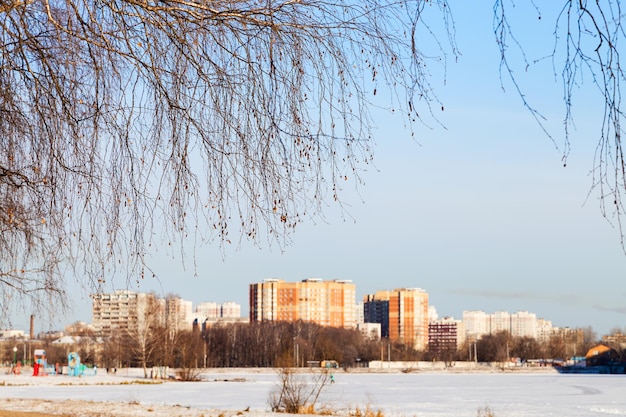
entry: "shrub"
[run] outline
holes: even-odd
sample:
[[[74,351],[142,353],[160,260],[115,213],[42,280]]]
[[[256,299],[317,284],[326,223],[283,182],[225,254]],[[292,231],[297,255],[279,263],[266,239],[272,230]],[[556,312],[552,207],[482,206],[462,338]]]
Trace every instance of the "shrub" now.
[[[282,368],[279,372],[279,381],[276,388],[270,393],[269,404],[273,412],[283,412],[293,414],[314,414],[317,401],[324,387],[330,382],[330,378],[328,370],[322,370],[318,373],[312,374],[298,374],[291,368]]]

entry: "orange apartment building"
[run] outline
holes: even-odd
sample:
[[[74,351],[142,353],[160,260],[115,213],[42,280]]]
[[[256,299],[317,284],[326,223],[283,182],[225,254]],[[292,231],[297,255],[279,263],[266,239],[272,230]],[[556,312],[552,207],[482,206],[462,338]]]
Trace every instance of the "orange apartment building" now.
[[[399,289],[378,291],[374,294],[364,296],[364,304],[375,303],[384,305],[387,311],[382,314],[378,313],[379,316],[388,321],[388,323],[381,323],[381,327],[387,328],[387,336],[390,340],[402,342],[416,350],[425,351],[428,345],[428,295],[424,290],[417,288],[403,288]],[[366,321],[372,321],[371,318],[366,317]]]
[[[250,322],[259,321],[294,321],[301,320],[316,323],[325,326],[352,328],[356,326],[356,289],[354,284],[346,280],[323,281],[319,279],[306,279],[300,282],[287,282],[277,279],[267,279],[260,283],[250,284],[249,302],[250,312]]]

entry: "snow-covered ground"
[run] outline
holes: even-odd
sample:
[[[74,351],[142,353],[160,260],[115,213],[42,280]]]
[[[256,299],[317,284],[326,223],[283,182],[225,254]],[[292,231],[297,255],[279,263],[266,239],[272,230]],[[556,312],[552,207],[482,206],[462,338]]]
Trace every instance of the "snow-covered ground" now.
[[[385,416],[476,417],[479,409],[487,407],[498,417],[535,417],[558,416],[577,417],[600,416],[626,416],[626,375],[562,375],[555,373],[458,373],[438,372],[416,373],[339,373],[335,374],[336,383],[327,386],[319,403],[339,412],[343,411],[368,408],[382,411]],[[262,415],[269,411],[268,399],[277,382],[277,373],[246,370],[235,371],[223,370],[203,374],[203,382],[165,382],[161,384],[129,384],[134,381],[145,381],[138,370],[119,370],[116,375],[100,375],[89,377],[47,376],[43,377],[0,375],[0,400],[23,398],[46,400],[81,400],[150,405],[173,405],[198,409],[225,410],[245,410]]]

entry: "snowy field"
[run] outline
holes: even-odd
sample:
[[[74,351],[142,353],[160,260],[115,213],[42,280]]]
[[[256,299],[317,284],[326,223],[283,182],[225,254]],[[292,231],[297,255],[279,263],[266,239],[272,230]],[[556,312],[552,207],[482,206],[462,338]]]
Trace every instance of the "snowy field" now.
[[[382,411],[385,416],[476,417],[479,409],[489,408],[497,417],[596,416],[626,416],[626,375],[562,375],[555,373],[449,373],[444,371],[423,373],[335,373],[336,384],[328,385],[319,403],[339,412],[368,408]],[[203,382],[167,382],[160,384],[128,384],[133,381],[143,380],[137,370],[119,370],[117,374],[86,377],[49,376],[41,377],[0,375],[0,399],[79,400],[155,405],[175,405],[195,409],[222,410],[250,410],[248,415],[263,415],[269,410],[268,397],[278,381],[276,373],[225,370],[202,374]]]

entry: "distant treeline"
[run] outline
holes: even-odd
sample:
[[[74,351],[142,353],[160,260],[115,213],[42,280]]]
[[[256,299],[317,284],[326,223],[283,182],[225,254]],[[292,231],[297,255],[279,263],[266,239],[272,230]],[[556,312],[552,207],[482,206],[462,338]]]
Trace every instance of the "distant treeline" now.
[[[299,321],[295,322],[269,322],[226,324],[217,324],[207,328],[188,331],[178,331],[156,326],[119,334],[103,339],[85,332],[77,345],[60,345],[45,341],[28,344],[29,352],[37,348],[45,348],[49,363],[66,363],[68,351],[78,351],[84,363],[94,363],[100,367],[113,368],[132,366],[149,368],[153,366],[188,367],[253,367],[315,366],[324,360],[334,360],[342,367],[365,366],[371,360],[413,361],[420,360],[439,360],[446,361],[477,360],[481,362],[502,362],[509,358],[532,359],[553,359],[584,355],[587,349],[597,343],[594,333],[588,328],[580,337],[569,340],[556,336],[542,343],[533,338],[525,337],[513,337],[507,332],[486,335],[476,341],[466,341],[462,346],[438,347],[437,351],[416,351],[399,342],[391,342],[387,339],[375,339],[364,336],[358,330],[326,327],[311,323]],[[13,359],[13,343],[3,343],[4,363]],[[20,342],[19,356],[28,359],[22,352],[23,347]]]

